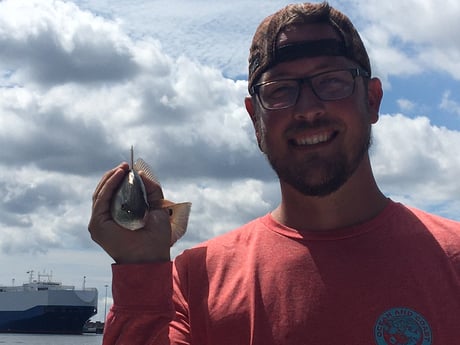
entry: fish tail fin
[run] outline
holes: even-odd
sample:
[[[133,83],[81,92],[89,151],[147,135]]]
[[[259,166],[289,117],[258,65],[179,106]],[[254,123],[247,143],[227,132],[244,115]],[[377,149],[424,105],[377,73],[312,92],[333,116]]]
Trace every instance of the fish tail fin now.
[[[189,202],[185,202],[183,203],[179,203],[171,205],[167,207],[170,213],[171,229],[172,229],[171,240],[171,246],[179,239],[185,234],[187,227],[192,204]]]

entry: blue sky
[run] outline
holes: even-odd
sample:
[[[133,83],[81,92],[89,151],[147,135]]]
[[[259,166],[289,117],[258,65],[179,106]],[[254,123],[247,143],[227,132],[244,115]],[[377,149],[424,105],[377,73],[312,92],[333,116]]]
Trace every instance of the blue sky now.
[[[460,116],[458,99],[460,83],[447,74],[440,72],[426,72],[416,76],[404,77],[392,77],[392,87],[385,90],[385,99],[381,107],[382,112],[391,113],[402,112],[407,116],[411,117],[420,116],[428,116],[433,125],[449,127],[451,129],[460,130]],[[443,101],[446,97],[454,103],[450,106],[442,107]],[[400,104],[401,98],[409,102],[407,103]],[[404,108],[404,104],[410,105]]]
[[[227,231],[275,208],[279,199],[278,182],[257,148],[251,123],[242,103],[246,95],[247,55],[252,35],[260,20],[288,3],[284,1],[235,0],[230,3],[211,0],[77,0],[64,2],[60,0],[2,0],[0,4],[0,141],[0,196],[0,258],[3,264],[0,273],[0,285],[27,280],[26,270],[53,270],[56,279],[79,286],[87,275],[86,285],[99,287],[100,308],[103,312],[104,284],[111,284],[110,258],[89,239],[87,228],[91,205],[91,194],[103,173],[121,161],[128,160],[130,146],[155,169],[169,200],[193,202],[188,234],[172,249],[174,255],[199,242]],[[460,219],[460,185],[457,178],[460,166],[460,59],[460,5],[457,0],[444,1],[441,8],[435,0],[380,1],[374,0],[330,1],[350,16],[363,37],[371,57],[374,74],[383,80],[384,96],[379,122],[374,127],[374,143],[371,157],[377,179],[383,191],[395,200],[455,219]]]

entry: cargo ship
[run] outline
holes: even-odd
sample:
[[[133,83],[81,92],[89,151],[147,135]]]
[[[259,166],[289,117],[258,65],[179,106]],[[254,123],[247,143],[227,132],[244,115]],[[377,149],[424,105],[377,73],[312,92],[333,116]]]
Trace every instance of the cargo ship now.
[[[98,292],[96,288],[86,288],[84,280],[82,289],[76,289],[75,286],[67,285],[52,280],[52,274],[38,274],[38,279],[34,280],[33,271],[29,271],[29,282],[16,286],[0,286],[0,333],[36,333],[59,334],[81,334],[85,323],[89,318],[97,313]]]

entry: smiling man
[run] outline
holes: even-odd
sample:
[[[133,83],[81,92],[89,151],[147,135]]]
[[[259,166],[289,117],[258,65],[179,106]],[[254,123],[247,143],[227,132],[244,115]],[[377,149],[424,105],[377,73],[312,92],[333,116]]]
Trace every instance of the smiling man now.
[[[114,303],[105,327],[104,344],[283,345],[323,345],[456,344],[460,336],[460,224],[395,202],[381,192],[374,178],[368,152],[371,140],[371,127],[377,122],[382,93],[380,80],[372,76],[368,56],[359,35],[347,17],[327,4],[307,4],[289,5],[264,20],[255,33],[249,57],[249,95],[245,100],[246,108],[253,122],[258,145],[279,177],[282,201],[275,210],[241,227],[184,252],[171,264],[169,250],[171,228],[167,211],[151,210],[145,228],[134,232],[124,229],[112,221],[109,210],[111,197],[126,173],[127,164],[123,164],[105,174],[94,194],[93,214],[89,226],[92,237],[117,261],[113,268],[113,289]],[[159,186],[146,180],[146,189],[151,199],[162,192]]]

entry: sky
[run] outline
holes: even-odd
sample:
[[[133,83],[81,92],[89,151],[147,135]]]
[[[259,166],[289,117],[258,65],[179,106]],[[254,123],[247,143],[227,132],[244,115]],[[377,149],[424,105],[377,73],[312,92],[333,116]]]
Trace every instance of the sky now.
[[[83,282],[99,289],[99,313],[93,320],[102,320],[111,303],[111,258],[90,239],[87,229],[91,208],[91,196],[101,176],[122,161],[128,161],[132,144],[137,158],[141,157],[151,165],[162,184],[166,199],[177,201],[192,201],[192,209],[187,234],[172,249],[173,256],[202,241],[228,231],[275,208],[279,201],[279,187],[276,177],[257,147],[251,122],[242,102],[247,94],[247,55],[252,36],[260,20],[290,2],[277,0],[234,0],[229,2],[210,0],[167,0],[131,0],[0,0],[0,234],[0,284],[27,282],[29,270],[52,272],[56,280],[81,287]],[[374,75],[383,81],[384,93],[379,120],[373,128],[372,165],[382,191],[393,199],[450,218],[460,220],[460,154],[460,31],[460,3],[456,0],[445,0],[442,7],[434,0],[338,0],[329,2],[348,15],[359,30],[369,52]]]

